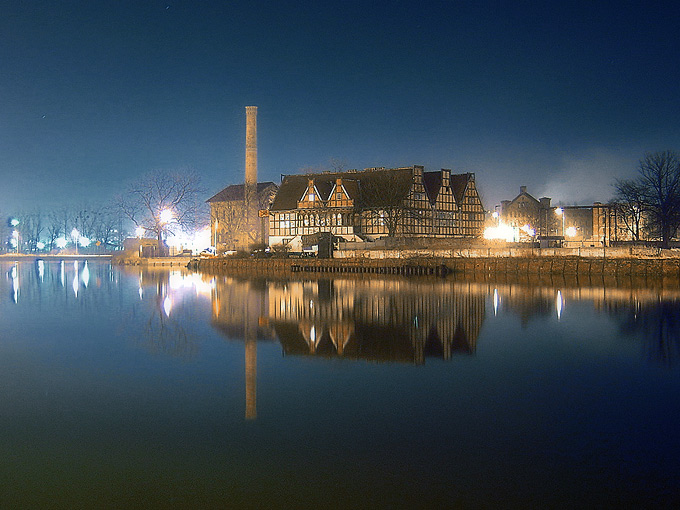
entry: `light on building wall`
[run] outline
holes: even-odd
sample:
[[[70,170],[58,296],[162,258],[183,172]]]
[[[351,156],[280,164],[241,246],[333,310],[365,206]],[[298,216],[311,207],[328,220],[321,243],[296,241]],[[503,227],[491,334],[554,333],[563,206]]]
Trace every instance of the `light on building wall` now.
[[[565,232],[567,237],[575,237],[577,234],[577,230],[575,227],[571,226],[567,228]]]
[[[563,208],[559,207],[555,209],[555,213],[560,216],[561,216],[562,222],[562,236],[566,235],[565,234],[565,213]]]

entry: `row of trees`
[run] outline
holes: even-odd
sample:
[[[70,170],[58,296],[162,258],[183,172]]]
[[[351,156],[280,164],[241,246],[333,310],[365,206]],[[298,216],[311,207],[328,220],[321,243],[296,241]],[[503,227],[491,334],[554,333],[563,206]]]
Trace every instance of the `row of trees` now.
[[[653,153],[648,153],[639,161],[636,178],[630,179],[618,179],[614,185],[616,193],[613,205],[619,217],[636,242],[644,237],[651,239],[660,239],[664,248],[668,248],[672,239],[676,236],[680,227],[680,155],[673,150]]]
[[[187,171],[174,173],[157,171],[143,176],[131,184],[125,192],[107,204],[84,204],[77,206],[66,206],[53,210],[35,209],[12,214],[0,227],[0,237],[8,243],[17,242],[21,252],[51,251],[63,246],[64,242],[73,243],[87,239],[101,251],[120,249],[128,236],[155,237],[162,248],[164,238],[181,230],[186,231],[196,228],[202,217],[207,217],[203,200],[204,191],[200,186],[200,178],[195,172]],[[76,240],[73,234],[77,232]]]
[[[106,250],[118,249],[127,235],[124,225],[124,217],[119,208],[116,204],[99,205],[83,204],[79,206],[66,206],[53,210],[36,209],[20,212],[8,218],[8,222],[2,225],[2,239],[12,239],[12,231],[17,231],[16,242],[20,243],[19,250],[25,252],[36,252],[42,249],[50,251],[58,247],[60,239],[70,242],[76,242],[80,239],[88,239],[97,245],[99,249]],[[74,230],[78,232],[78,239],[72,239],[72,234]],[[16,225],[11,225],[12,219]]]

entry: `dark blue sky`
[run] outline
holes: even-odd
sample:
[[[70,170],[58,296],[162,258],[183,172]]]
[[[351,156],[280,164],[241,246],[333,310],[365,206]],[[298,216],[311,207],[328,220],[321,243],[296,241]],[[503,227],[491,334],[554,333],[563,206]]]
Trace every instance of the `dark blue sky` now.
[[[425,165],[428,170],[475,171],[488,209],[501,199],[514,197],[522,184],[533,194],[569,203],[609,199],[614,176],[630,176],[643,152],[680,148],[680,13],[670,2],[570,2],[558,7],[549,2],[328,2],[91,1],[1,1],[0,7],[0,212],[46,208],[68,201],[105,200],[119,192],[131,177],[150,170],[192,168],[202,174],[207,197],[227,185],[243,180],[246,105],[258,105],[259,180],[278,180],[281,173],[295,173],[306,167],[324,168],[332,157],[350,167]]]

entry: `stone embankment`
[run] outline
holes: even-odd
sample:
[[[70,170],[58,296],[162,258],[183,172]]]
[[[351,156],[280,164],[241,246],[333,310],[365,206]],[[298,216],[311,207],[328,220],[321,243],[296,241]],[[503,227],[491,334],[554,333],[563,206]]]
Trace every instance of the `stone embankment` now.
[[[293,259],[279,258],[257,259],[204,258],[192,260],[189,265],[191,269],[214,274],[232,274],[272,276],[277,277],[319,275],[445,276],[452,273],[477,277],[484,275],[566,275],[662,278],[680,279],[680,257],[582,257],[556,254],[544,255],[518,253],[513,256],[439,257],[427,257],[419,256],[392,258],[357,257],[337,259]]]

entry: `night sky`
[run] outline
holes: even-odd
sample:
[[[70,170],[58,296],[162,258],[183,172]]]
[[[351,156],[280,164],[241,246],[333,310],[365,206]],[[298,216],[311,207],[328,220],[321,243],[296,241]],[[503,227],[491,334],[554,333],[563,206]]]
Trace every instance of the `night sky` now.
[[[506,198],[513,198],[522,184],[536,197],[547,195],[568,205],[609,199],[613,177],[630,177],[644,152],[680,148],[680,14],[671,2],[523,2],[446,2],[410,1],[338,2],[108,1],[0,1],[0,212],[7,214],[73,203],[109,200],[137,175],[155,169],[173,170],[192,168],[202,175],[207,198],[227,185],[243,181],[246,105],[258,106],[259,179],[278,182],[281,173],[296,173],[305,168],[328,169],[333,159],[350,168],[425,165],[427,170],[474,171],[487,208]]]

